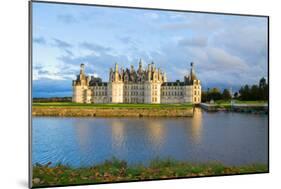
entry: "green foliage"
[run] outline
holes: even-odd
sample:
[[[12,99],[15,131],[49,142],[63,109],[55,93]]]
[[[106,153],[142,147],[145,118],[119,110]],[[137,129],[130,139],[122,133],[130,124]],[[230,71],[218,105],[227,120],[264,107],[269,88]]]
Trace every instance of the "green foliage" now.
[[[265,78],[261,78],[259,84],[260,85],[251,85],[253,86],[246,85],[241,87],[239,91],[240,94],[239,99],[242,100],[268,100],[268,84],[266,82]]]
[[[205,92],[204,90],[202,93],[202,97],[201,95],[202,102],[205,102],[213,100],[221,100],[222,98],[222,94],[218,88],[211,88],[213,89],[209,89]]]
[[[234,98],[237,99],[244,101],[268,101],[268,85],[265,78],[261,78],[259,82],[259,85],[253,85],[251,86],[246,84],[246,85],[241,87],[238,94],[238,92],[234,92]],[[201,95],[202,102],[208,102],[212,100],[216,101],[223,100],[228,101],[226,100],[231,100],[231,94],[229,90],[225,88],[221,94],[220,90],[217,88],[211,88],[213,89],[209,89],[206,91],[202,91],[202,97]]]
[[[156,159],[152,161],[148,166],[138,165],[128,166],[126,162],[115,158],[113,158],[95,166],[80,168],[74,168],[69,166],[65,166],[61,164],[51,166],[51,163],[44,165],[37,164],[33,166],[33,187],[52,186],[56,186],[74,184],[83,184],[125,181],[141,180],[156,179],[201,176],[234,174],[245,173],[268,172],[268,166],[263,164],[246,165],[237,167],[233,166],[225,166],[220,163],[205,163],[201,164],[197,163],[191,163],[169,159],[164,160]]]
[[[225,100],[230,100],[231,99],[231,95],[229,90],[228,89],[224,89],[222,95],[222,99]]]

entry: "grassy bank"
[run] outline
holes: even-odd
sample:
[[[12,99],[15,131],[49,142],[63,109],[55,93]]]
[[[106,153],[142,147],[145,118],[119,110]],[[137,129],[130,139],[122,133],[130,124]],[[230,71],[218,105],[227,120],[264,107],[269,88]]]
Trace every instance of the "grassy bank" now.
[[[248,101],[234,100],[234,103],[237,104],[241,104],[256,105],[261,105],[268,104],[268,101]],[[231,103],[231,101],[229,100],[219,100],[215,101],[215,104],[222,105],[230,105]]]
[[[85,168],[72,168],[68,166],[62,165],[51,166],[50,164],[44,165],[40,165],[38,164],[33,167],[33,187],[48,186],[54,186],[72,184],[101,183],[108,182],[129,181],[142,180],[161,179],[170,178],[191,177],[217,175],[225,175],[249,173],[268,172],[268,169],[266,165],[257,165],[259,164],[234,167],[229,166],[225,166],[219,163],[214,163],[198,164],[183,162],[172,160],[154,160],[147,166],[140,165],[132,166],[128,166],[126,162],[115,159],[113,159],[98,165]]]
[[[160,108],[156,109],[152,108],[91,108],[87,107],[83,108],[71,107],[44,107],[46,108],[38,107],[33,107],[32,110],[32,115],[35,116],[48,116],[75,117],[189,117],[193,116],[193,108]]]
[[[57,108],[63,107],[61,108],[73,108],[71,107],[80,108],[117,108],[136,109],[134,108],[143,109],[148,109],[175,108],[186,108],[194,106],[190,103],[182,104],[86,104],[70,102],[47,102],[41,103],[35,102],[31,105],[34,107],[39,107],[46,108],[50,107],[54,108],[58,107]]]
[[[255,111],[257,110],[264,109],[263,106],[263,105],[268,104],[268,101],[246,101],[236,100],[233,102],[236,107],[242,106],[244,110],[245,109]],[[215,109],[221,109],[230,110],[232,106],[231,105],[231,101],[229,100],[217,100],[216,102],[215,100],[213,105]]]
[[[67,102],[61,102],[57,103],[51,102],[49,103],[33,103],[32,112],[32,116],[54,116],[77,117],[189,117],[193,116],[193,104],[86,104]]]

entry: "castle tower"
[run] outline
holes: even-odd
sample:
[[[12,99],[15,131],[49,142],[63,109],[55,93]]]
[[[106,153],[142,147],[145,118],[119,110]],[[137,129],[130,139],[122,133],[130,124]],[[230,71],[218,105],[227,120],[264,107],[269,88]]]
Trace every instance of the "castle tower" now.
[[[113,80],[109,80],[112,82],[109,82],[108,87],[108,92],[109,102],[112,103],[123,103],[123,88],[124,84],[123,80],[120,79],[119,76],[118,64],[116,62],[115,65],[114,72],[114,76]]]
[[[119,76],[118,65],[119,64],[115,63],[115,67],[114,76],[114,81],[118,81],[119,80]]]
[[[199,104],[201,101],[201,85],[200,80],[197,79],[194,69],[194,64],[192,61],[190,64],[191,68],[190,69],[190,80],[193,85],[192,86],[192,102],[195,104]]]
[[[144,102],[147,103],[159,104],[161,99],[161,85],[163,82],[161,78],[160,72],[161,72],[159,68],[158,71],[157,71],[155,66],[153,62],[150,64],[148,64],[147,77],[148,79],[145,81],[144,86]]]
[[[90,77],[85,75],[85,66],[86,65],[82,64],[80,66],[80,74],[78,75],[77,76],[76,80],[73,80],[72,87],[73,85],[73,91],[72,100],[73,102],[82,103],[91,103],[92,98],[91,91],[89,88]]]

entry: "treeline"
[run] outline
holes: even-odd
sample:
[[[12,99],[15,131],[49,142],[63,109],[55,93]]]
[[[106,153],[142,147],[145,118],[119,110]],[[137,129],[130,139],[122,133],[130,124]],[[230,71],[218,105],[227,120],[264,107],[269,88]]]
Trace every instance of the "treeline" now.
[[[201,98],[202,102],[207,102],[212,100],[216,101],[217,100],[229,100],[233,98],[235,99],[242,100],[247,100],[251,101],[260,100],[268,100],[268,85],[265,78],[261,78],[258,85],[248,85],[242,86],[238,92],[235,92],[233,96],[232,95],[228,89],[224,89],[221,93],[220,89],[216,88],[209,89],[206,91],[202,91],[202,95]]]
[[[248,85],[242,86],[239,91],[239,95],[238,93],[233,94],[235,95],[233,96],[241,100],[268,100],[268,83],[267,83],[265,78],[261,78],[259,82],[259,85],[251,85],[253,86]]]
[[[232,98],[231,95],[230,91],[228,89],[224,89],[222,93],[220,90],[221,89],[215,88],[211,88],[213,89],[209,89],[206,91],[202,91],[202,95],[201,98],[202,102],[205,102],[213,100],[215,101],[218,100],[230,100]]]
[[[72,97],[53,97],[49,98],[33,98],[33,102],[70,102],[72,101]]]

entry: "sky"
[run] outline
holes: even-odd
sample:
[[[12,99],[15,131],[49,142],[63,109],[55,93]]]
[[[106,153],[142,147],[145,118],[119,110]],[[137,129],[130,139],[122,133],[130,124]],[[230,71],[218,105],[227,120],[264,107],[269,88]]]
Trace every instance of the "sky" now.
[[[195,73],[200,80],[204,89],[214,87],[239,89],[241,85],[258,83],[260,78],[267,77],[268,68],[267,61],[268,54],[267,27],[267,17],[260,17],[214,14],[135,9],[59,4],[33,2],[32,30],[33,34],[32,44],[33,48],[32,56],[33,68],[33,97],[60,97],[72,95],[72,81],[79,72],[81,62],[85,64],[86,74],[101,77],[103,81],[108,81],[109,70],[116,62],[121,67],[126,68],[133,64],[136,69],[141,58],[145,67],[153,61],[157,67],[166,72],[168,81],[182,80],[185,75],[189,73],[190,67],[190,62],[194,62]]]

